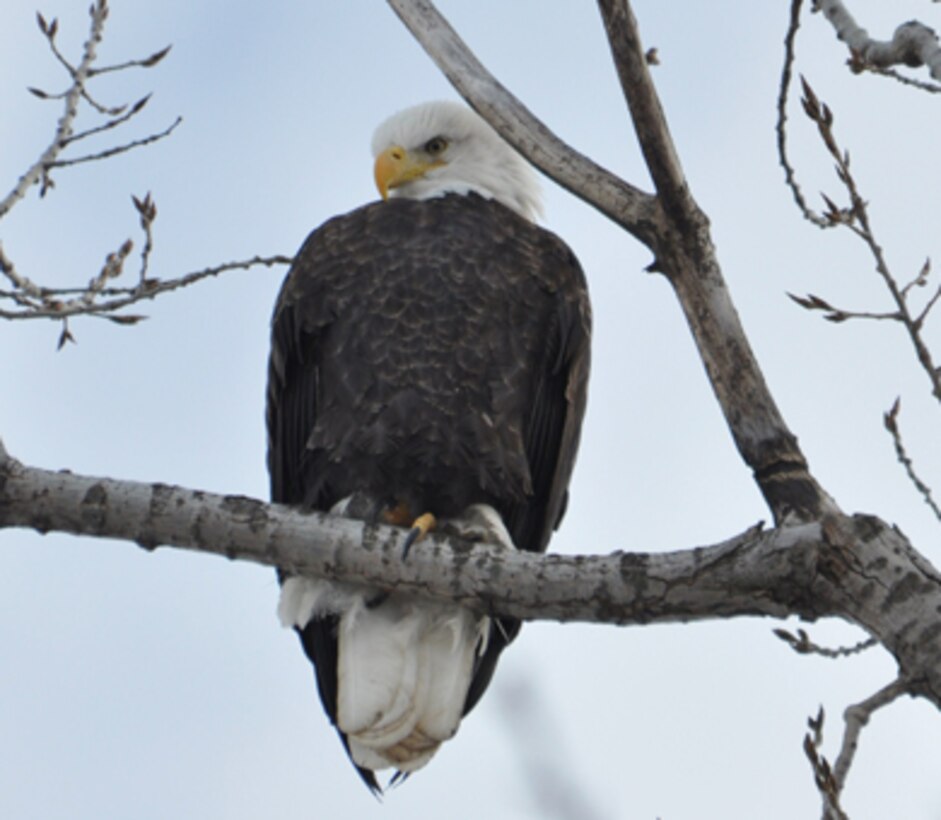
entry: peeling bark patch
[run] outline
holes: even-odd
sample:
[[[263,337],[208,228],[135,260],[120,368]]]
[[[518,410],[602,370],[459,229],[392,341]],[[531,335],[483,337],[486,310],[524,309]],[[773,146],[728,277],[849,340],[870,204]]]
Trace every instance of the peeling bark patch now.
[[[106,517],[108,497],[107,492],[101,483],[96,483],[88,489],[82,500],[80,508],[80,515],[82,522],[96,533],[101,533]]]

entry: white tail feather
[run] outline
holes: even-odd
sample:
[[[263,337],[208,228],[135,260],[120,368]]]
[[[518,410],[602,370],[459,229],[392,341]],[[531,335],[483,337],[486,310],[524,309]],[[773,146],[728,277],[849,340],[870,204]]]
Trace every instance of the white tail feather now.
[[[346,736],[352,758],[360,766],[374,771],[392,767],[404,772],[414,772],[430,760],[441,743],[457,733],[472,678],[475,658],[485,652],[492,621],[465,608],[449,604],[418,601],[407,595],[390,594],[383,597],[363,586],[294,577],[284,580],[277,614],[284,626],[304,628],[314,616],[339,615],[337,671],[337,726]],[[459,518],[440,523],[441,530],[514,548],[511,540],[497,512],[487,505],[473,505]]]
[[[375,607],[357,606],[341,618],[338,663],[338,726],[349,738],[353,758],[359,765],[374,769],[393,766],[403,771],[413,771],[426,763],[441,742],[453,736],[458,729],[472,675],[474,658],[481,629],[480,620],[467,609],[432,603],[420,603],[394,594]]]

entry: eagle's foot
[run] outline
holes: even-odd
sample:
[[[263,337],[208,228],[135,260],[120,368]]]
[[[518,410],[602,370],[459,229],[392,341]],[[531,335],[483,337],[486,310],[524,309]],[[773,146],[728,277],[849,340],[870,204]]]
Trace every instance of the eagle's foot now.
[[[407,556],[412,546],[426,536],[428,532],[436,528],[438,519],[431,513],[427,512],[414,519],[411,509],[407,503],[401,501],[392,506],[386,507],[382,512],[382,517],[386,523],[396,526],[404,527],[409,526],[409,532],[406,537],[403,549],[403,561]]]
[[[414,520],[410,530],[406,537],[403,547],[402,557],[405,561],[412,546],[426,536],[428,532],[435,528],[437,524],[437,520],[432,513],[426,512]]]
[[[442,521],[438,528],[439,532],[445,535],[453,535],[468,541],[488,544],[510,550],[516,550],[515,545],[499,513],[490,505],[483,503],[477,503],[466,508],[460,516]]]

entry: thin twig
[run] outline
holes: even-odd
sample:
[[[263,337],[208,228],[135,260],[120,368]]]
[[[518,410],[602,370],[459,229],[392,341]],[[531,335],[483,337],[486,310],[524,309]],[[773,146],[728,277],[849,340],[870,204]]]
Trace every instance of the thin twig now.
[[[101,160],[156,142],[170,135],[182,121],[182,117],[178,116],[174,122],[163,131],[117,146],[96,153],[73,158],[55,160],[47,165],[48,169],[66,167],[89,162]]]
[[[91,7],[91,27],[89,36],[84,45],[83,56],[73,75],[73,82],[65,97],[64,111],[58,122],[52,141],[36,161],[21,177],[13,189],[0,203],[0,218],[4,217],[16,202],[23,198],[31,186],[39,182],[44,177],[52,163],[56,161],[71,134],[85,82],[90,68],[96,57],[96,48],[101,38],[107,11],[106,3],[98,2]],[[47,33],[47,39],[54,39],[54,26],[52,36]]]
[[[796,179],[796,172],[789,160],[787,148],[787,104],[792,78],[792,70],[795,57],[796,36],[800,25],[800,16],[803,0],[792,0],[789,23],[784,42],[785,48],[785,56],[782,68],[777,103],[777,114],[776,131],[779,162],[785,172],[785,179],[798,208],[807,220],[821,228],[828,228],[834,225],[824,218],[809,206]]]
[[[19,274],[13,261],[7,256],[2,244],[0,242],[0,271],[12,284],[14,288],[12,296],[18,303],[32,306],[30,299],[42,299],[43,289],[34,283],[28,278]]]
[[[915,472],[913,462],[903,444],[898,423],[898,417],[900,409],[900,397],[896,399],[891,408],[884,415],[884,425],[892,437],[898,461],[902,464],[909,478],[937,518],[941,521],[941,509],[935,501],[930,488]]]
[[[810,732],[804,736],[803,749],[812,767],[815,783],[823,801],[823,820],[848,820],[848,816],[840,805],[840,798],[841,786],[837,781],[829,761],[820,751],[823,743],[823,731],[825,720],[825,711],[821,705],[815,718],[808,718],[807,724]]]
[[[931,83],[902,75],[897,70],[878,67],[870,65],[865,65],[864,70],[873,74],[893,79],[902,84],[906,85],[931,93],[941,93],[941,86],[935,83]]]
[[[773,630],[774,635],[789,644],[793,650],[799,654],[813,654],[832,659],[847,657],[861,653],[878,644],[877,639],[870,637],[851,646],[832,648],[821,646],[811,641],[806,631],[798,628],[796,636],[786,630],[779,628]]]
[[[864,319],[901,321],[903,317],[898,311],[890,312],[879,312],[853,311],[835,307],[825,300],[813,294],[809,294],[804,298],[791,293],[787,293],[788,297],[803,308],[810,310],[818,310],[824,312],[823,318],[834,323],[842,322],[848,319]]]
[[[82,59],[74,66],[59,49],[56,40],[58,20],[47,22],[41,14],[37,14],[37,22],[56,60],[65,68],[70,80],[69,88],[60,94],[51,94],[33,87],[28,90],[41,99],[64,100],[64,111],[57,124],[51,143],[20,178],[12,190],[0,203],[0,219],[25,196],[30,187],[39,183],[41,196],[53,185],[50,170],[107,158],[162,139],[174,130],[180,122],[180,117],[162,132],[96,153],[69,159],[61,159],[61,152],[73,143],[124,124],[140,111],[149,99],[149,95],[132,105],[106,106],[98,102],[88,93],[87,80],[99,74],[138,66],[150,67],[160,62],[169,50],[169,46],[145,58],[96,69],[94,64],[108,14],[107,0],[96,0],[90,8],[91,28],[83,47]],[[97,112],[114,119],[77,134],[73,132],[74,123],[83,99]]]
[[[77,70],[58,48],[55,39],[57,31],[57,19],[53,20],[51,25],[47,26],[41,15],[38,15],[40,28],[46,36],[48,44],[52,53],[57,60],[65,69],[74,83],[78,77]],[[89,93],[83,81],[81,92],[81,96],[94,110],[103,115],[116,116],[120,114],[126,109],[126,105],[114,106],[107,106],[98,102]],[[108,17],[107,0],[99,0],[91,8],[90,12],[93,16],[96,12],[102,16],[102,22]],[[96,73],[94,68],[89,67],[84,79],[91,78]],[[45,95],[52,99],[58,98],[60,95]]]
[[[941,285],[939,285],[935,292],[925,305],[923,309],[915,319],[915,325],[920,329],[928,315],[938,301],[941,296]]]
[[[937,296],[931,299],[927,307],[917,318],[912,316],[907,296],[911,286],[900,288],[889,267],[882,248],[877,240],[871,224],[867,203],[861,194],[850,167],[849,153],[840,148],[833,131],[834,117],[831,109],[819,99],[806,79],[803,79],[803,106],[806,114],[817,126],[819,136],[836,164],[837,175],[849,196],[850,203],[847,208],[838,208],[828,197],[823,196],[829,208],[824,217],[833,223],[847,227],[865,242],[874,261],[876,270],[886,286],[896,307],[897,319],[905,328],[915,350],[916,356],[931,383],[932,394],[941,402],[941,371],[935,366],[931,352],[921,335],[921,327],[927,313],[937,301]],[[927,281],[929,266],[927,262],[914,281],[917,283]],[[845,312],[845,318],[851,318],[851,312]]]
[[[927,283],[931,268],[930,256],[925,262],[917,275],[908,282],[901,290],[901,294],[906,297],[911,290],[915,287],[924,287]]]
[[[150,257],[153,247],[153,225],[157,212],[156,206],[149,192],[142,201],[135,197],[131,197],[140,216],[141,227],[145,234],[145,240],[141,255],[141,260],[139,280],[140,285],[144,285],[147,278]]]
[[[106,73],[122,71],[133,67],[151,68],[161,61],[170,51],[172,47],[169,45],[146,58],[125,61],[123,63],[100,67],[95,67],[90,71],[89,76],[98,76]]]
[[[120,116],[112,119],[104,123],[73,135],[65,140],[65,144],[68,145],[117,127],[127,122],[144,108],[152,95],[148,94],[136,103],[130,109]]]
[[[861,732],[875,711],[891,703],[901,696],[909,692],[909,687],[906,681],[897,679],[860,703],[848,707],[844,712],[845,731],[841,748],[833,768],[833,775],[839,792],[843,789],[857,749]]]
[[[135,287],[121,292],[127,294],[106,301],[87,304],[80,298],[54,304],[50,307],[32,308],[20,311],[0,310],[0,318],[11,319],[61,319],[68,316],[110,314],[143,300],[152,299],[161,294],[191,285],[203,279],[237,269],[245,270],[258,265],[267,267],[292,264],[292,257],[280,255],[266,257],[256,256],[251,259],[226,263],[186,274],[170,280],[149,279]],[[74,293],[76,289],[66,289],[60,292],[53,289],[43,289],[42,293],[47,304],[62,293]]]

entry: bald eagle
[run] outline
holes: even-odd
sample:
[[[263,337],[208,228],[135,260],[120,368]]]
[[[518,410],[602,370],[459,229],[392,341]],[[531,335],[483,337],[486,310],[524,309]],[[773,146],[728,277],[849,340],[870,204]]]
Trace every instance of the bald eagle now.
[[[274,307],[267,401],[268,461],[273,501],[375,521],[411,526],[419,538],[429,528],[514,549],[542,552],[563,515],[585,407],[589,357],[590,311],[584,276],[573,253],[558,237],[534,224],[541,207],[538,185],[530,166],[477,115],[458,103],[434,102],[403,110],[378,127],[373,142],[375,178],[382,199],[330,220],[311,233],[295,258]],[[279,615],[284,625],[295,629],[313,666],[321,701],[360,775],[373,792],[381,791],[374,771],[393,767],[392,783],[424,765],[486,690],[501,652],[519,631],[519,621],[354,585],[311,580],[283,573]]]

